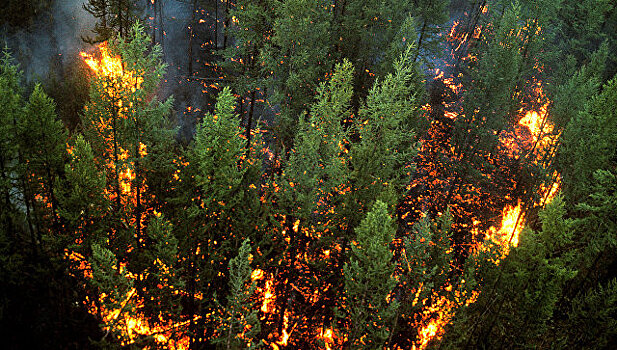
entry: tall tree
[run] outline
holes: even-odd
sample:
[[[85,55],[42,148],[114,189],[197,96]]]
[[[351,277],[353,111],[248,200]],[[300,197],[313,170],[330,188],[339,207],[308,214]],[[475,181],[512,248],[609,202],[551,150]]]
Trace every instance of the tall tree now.
[[[57,117],[55,111],[55,103],[42,91],[41,87],[37,85],[32,93],[21,117],[17,119],[17,127],[19,139],[19,145],[22,161],[22,176],[26,179],[25,183],[28,189],[23,194],[33,197],[29,200],[34,204],[38,223],[39,241],[43,231],[58,231],[61,226],[57,215],[58,205],[54,189],[57,178],[64,171],[64,158],[66,143],[68,136],[63,124]]]
[[[262,343],[257,339],[261,329],[257,313],[253,305],[253,297],[256,290],[256,283],[251,278],[252,270],[250,266],[251,254],[251,247],[248,239],[242,243],[237,256],[229,261],[229,292],[226,302],[224,306],[219,303],[221,309],[221,314],[217,316],[220,325],[217,331],[219,337],[214,340],[214,344],[219,344],[220,348],[229,350],[234,349],[252,349],[259,348]]]
[[[154,94],[162,78],[165,66],[160,60],[161,50],[157,44],[152,50],[148,50],[149,40],[140,24],[133,26],[131,37],[127,39],[118,39],[110,44],[108,52],[106,45],[102,49],[102,55],[106,56],[102,62],[94,61],[95,77],[92,82],[90,92],[90,99],[85,108],[84,119],[85,137],[90,143],[97,159],[106,170],[108,184],[117,219],[121,222],[133,217],[136,221],[135,231],[138,237],[144,236],[141,224],[146,205],[153,205],[151,197],[144,195],[147,190],[145,176],[146,172],[157,172],[157,166],[164,166],[172,160],[159,158],[167,151],[159,147],[159,143],[168,144],[172,131],[167,124],[165,118],[170,110],[172,99],[160,102]],[[148,161],[157,156],[158,163]],[[146,170],[145,165],[149,165],[153,167]]]
[[[292,0],[275,2],[275,19],[272,30],[273,34],[271,39],[264,49],[264,70],[272,75],[268,87],[268,98],[270,103],[280,106],[280,113],[277,117],[275,131],[277,142],[277,151],[290,148],[295,134],[298,118],[302,112],[307,110],[318,92],[318,88],[332,68],[332,59],[329,42],[331,37],[330,24],[332,14],[329,8],[329,1],[319,0]]]
[[[542,229],[536,233],[526,229],[522,232],[519,246],[511,251],[498,268],[483,276],[487,287],[481,292],[475,304],[461,312],[470,314],[460,317],[469,323],[460,323],[460,331],[453,334],[467,334],[457,339],[455,335],[449,339],[454,349],[462,346],[481,347],[494,347],[499,346],[516,347],[525,344],[535,344],[540,347],[545,341],[544,337],[557,307],[567,282],[577,274],[572,265],[573,254],[568,251],[573,242],[572,221],[564,218],[565,213],[564,202],[560,197],[556,197],[540,214]],[[502,332],[507,326],[508,332]]]
[[[391,294],[397,281],[393,277],[396,265],[391,263],[393,254],[389,247],[396,231],[393,220],[388,213],[388,206],[380,201],[376,201],[372,209],[356,230],[357,236],[357,243],[352,245],[350,260],[343,268],[345,280],[345,305],[344,309],[348,314],[346,325],[348,329],[348,340],[351,349],[371,349],[382,348],[392,331],[391,326],[394,319],[398,303]]]
[[[61,251],[67,247],[86,256],[92,244],[103,234],[107,227],[105,218],[108,214],[109,201],[105,192],[107,187],[105,175],[97,166],[91,147],[82,135],[78,134],[70,144],[69,153],[69,163],[65,165],[64,178],[59,179],[55,188],[59,206],[59,214],[64,220],[65,232],[57,241],[57,250]]]
[[[17,200],[14,193],[17,158],[18,151],[17,146],[15,122],[23,104],[20,85],[21,73],[6,48],[2,53],[2,57],[0,61],[0,108],[4,111],[0,115],[0,189],[2,207],[4,208],[1,212],[1,223],[3,231],[9,233],[14,232],[15,219],[17,208]]]
[[[245,132],[248,148],[251,142],[251,130],[255,125],[254,116],[260,100],[264,100],[267,80],[273,73],[263,68],[264,58],[264,49],[272,39],[273,24],[275,17],[275,4],[270,0],[253,1],[241,0],[235,2],[234,8],[229,11],[229,16],[234,19],[233,24],[230,28],[230,32],[233,36],[234,44],[227,47],[222,53],[224,60],[221,64],[227,75],[231,80],[230,86],[235,93],[240,96],[240,106],[241,116],[246,127]],[[244,100],[248,100],[248,106],[245,106]]]
[[[224,88],[218,97],[214,114],[207,113],[197,127],[195,138],[186,155],[188,166],[184,169],[183,182],[189,192],[181,193],[178,199],[186,209],[186,214],[180,214],[184,221],[179,223],[185,232],[180,243],[184,252],[188,255],[187,282],[192,301],[188,311],[192,314],[206,314],[212,311],[214,306],[209,300],[193,300],[196,293],[225,295],[225,283],[222,277],[230,255],[236,252],[244,238],[259,239],[256,234],[261,224],[260,207],[258,191],[261,171],[261,160],[259,156],[260,139],[254,138],[252,148],[247,148],[239,120],[234,112],[234,97],[229,88]],[[216,329],[197,329],[205,325],[192,324],[194,337],[203,338],[202,333],[212,334]]]
[[[349,221],[348,229],[356,227],[364,215],[372,206],[374,200],[379,199],[389,205],[395,205],[401,197],[408,182],[415,170],[411,164],[416,152],[416,147],[413,133],[419,128],[419,103],[421,92],[420,80],[416,65],[413,61],[414,45],[409,45],[394,64],[394,72],[387,75],[382,81],[377,80],[370,91],[365,104],[354,119],[352,131],[360,141],[350,144],[349,164],[352,193],[348,198],[344,212]]]

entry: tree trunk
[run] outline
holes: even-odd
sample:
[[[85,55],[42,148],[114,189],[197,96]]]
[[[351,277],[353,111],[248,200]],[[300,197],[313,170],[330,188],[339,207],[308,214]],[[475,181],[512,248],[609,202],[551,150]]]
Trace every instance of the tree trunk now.
[[[225,49],[227,45],[228,36],[229,20],[228,16],[229,10],[229,0],[225,0],[225,5],[223,27],[224,32],[223,41],[223,49]]]
[[[192,3],[192,8],[191,21],[189,27],[189,31],[188,54],[188,75],[190,78],[193,74],[193,52],[192,48],[193,36],[193,30],[195,23],[196,4],[197,0],[193,0]]]
[[[256,91],[254,88],[251,93],[251,97],[250,110],[249,109],[247,124],[246,129],[247,147],[246,145],[247,151],[250,149],[251,141],[251,132],[253,116],[254,112],[254,108],[256,96]]]
[[[215,35],[214,41],[215,45],[215,49],[219,50],[218,35],[219,37],[218,29],[219,19],[218,15],[219,7],[219,0],[215,0],[215,24],[214,37]]]

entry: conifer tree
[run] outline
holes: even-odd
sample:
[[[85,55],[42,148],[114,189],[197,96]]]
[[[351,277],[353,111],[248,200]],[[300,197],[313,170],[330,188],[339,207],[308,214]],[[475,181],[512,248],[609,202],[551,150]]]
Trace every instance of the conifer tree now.
[[[8,234],[15,231],[16,220],[17,200],[14,196],[16,165],[18,154],[15,125],[16,120],[22,105],[21,89],[20,85],[21,73],[12,58],[6,47],[2,52],[2,56],[0,60],[0,107],[2,111],[0,117],[0,200],[4,209],[0,212],[2,229]]]
[[[450,0],[422,0],[414,2],[412,13],[417,23],[417,27],[418,36],[417,43],[418,51],[416,57],[422,57],[422,61],[429,65],[433,57],[438,57],[439,44],[441,41],[441,33],[443,29],[441,26],[449,19],[448,8],[450,4]]]
[[[356,72],[353,85],[355,94],[353,100],[354,112],[360,107],[360,103],[366,96],[376,77],[383,76],[392,70],[394,60],[397,60],[402,50],[391,51],[393,47],[414,42],[415,32],[413,28],[413,21],[409,16],[415,16],[414,12],[417,2],[409,0],[392,0],[368,2],[360,0],[348,0],[346,1],[336,1],[333,8],[332,43],[334,57],[346,58],[354,65]]]
[[[268,98],[270,103],[281,106],[281,112],[276,121],[275,132],[278,141],[277,151],[291,147],[298,119],[302,112],[308,110],[318,92],[318,88],[332,69],[330,51],[330,25],[332,15],[327,1],[319,0],[292,0],[278,3],[276,7],[275,19],[272,27],[273,35],[270,41],[263,50],[264,64],[263,70],[270,73],[273,77],[269,79],[268,92]]]
[[[133,287],[133,280],[126,277],[126,267],[118,263],[116,256],[108,249],[98,244],[93,244],[91,248],[92,254],[89,260],[92,271],[92,278],[88,281],[95,291],[94,295],[103,296],[96,303],[100,318],[105,314],[109,315],[112,310],[117,310],[115,317],[106,317],[104,324],[106,331],[105,335],[98,341],[101,344],[113,343],[115,337],[125,342],[130,340],[123,337],[129,336],[122,329],[128,317],[134,315],[135,309],[134,304],[131,299],[135,296],[135,290]]]
[[[350,145],[350,181],[353,192],[348,201],[345,214],[349,220],[349,226],[354,227],[358,225],[364,212],[371,208],[373,200],[379,199],[391,206],[397,204],[403,193],[404,188],[414,171],[411,162],[416,152],[413,133],[419,125],[418,102],[421,91],[417,69],[413,62],[414,48],[410,44],[394,64],[394,72],[388,75],[381,81],[377,80],[368,95],[365,106],[361,108],[353,126],[359,141]]]
[[[571,310],[568,314],[568,319],[566,325],[563,330],[567,338],[567,344],[575,344],[578,346],[592,348],[606,348],[615,342],[617,335],[617,295],[617,280],[613,279],[605,284],[600,284],[581,295],[573,299],[571,303]]]
[[[392,330],[391,325],[398,307],[397,301],[392,298],[391,294],[396,284],[393,274],[396,266],[391,262],[393,255],[388,245],[394,240],[395,229],[393,220],[388,213],[388,206],[380,201],[376,201],[372,209],[356,230],[358,242],[352,245],[350,261],[344,265],[343,271],[345,282],[345,305],[344,309],[348,314],[346,322],[350,349],[375,349],[383,347]]]
[[[259,157],[260,138],[253,138],[251,148],[246,148],[246,140],[239,125],[240,121],[234,111],[234,97],[227,87],[219,94],[214,114],[207,113],[198,125],[194,141],[186,155],[188,165],[182,179],[189,192],[180,194],[178,199],[187,211],[179,216],[185,218],[177,224],[185,231],[184,238],[179,244],[189,257],[189,265],[186,269],[189,293],[226,294],[222,276],[231,252],[235,252],[244,238],[251,237],[257,239],[257,229],[262,226],[258,191],[261,171],[261,161]],[[189,309],[189,313],[198,313],[213,307],[208,300],[194,302]],[[216,330],[194,330],[195,334]]]
[[[41,86],[36,85],[22,114],[17,120],[16,124],[22,163],[22,175],[25,179],[24,183],[27,188],[24,193],[33,197],[29,200],[34,204],[35,216],[37,216],[39,236],[43,230],[50,231],[54,227],[57,232],[60,224],[57,216],[58,206],[54,188],[57,179],[64,167],[64,157],[67,138],[67,133],[62,123],[57,117],[55,111],[55,103],[43,92]]]
[[[134,282],[136,288],[144,290],[139,296],[145,301],[144,308],[152,320],[170,320],[174,322],[180,321],[179,316],[182,310],[181,296],[176,291],[185,289],[184,275],[178,263],[178,241],[173,232],[173,225],[161,214],[157,214],[151,218],[147,228],[147,235],[151,246],[135,259],[133,266],[140,267],[144,270],[143,277]]]
[[[459,324],[455,322],[454,327],[462,327],[453,334],[465,334],[462,338],[450,337],[453,348],[464,346],[481,347],[495,347],[503,345],[507,347],[517,347],[523,344],[541,344],[557,307],[557,303],[562,296],[566,285],[577,274],[572,265],[573,254],[568,252],[573,236],[572,221],[564,218],[565,212],[563,200],[558,195],[540,214],[542,228],[538,233],[527,229],[522,232],[518,247],[509,252],[508,256],[501,262],[499,267],[484,275],[484,287],[477,300],[472,306],[462,311],[464,315],[459,317],[458,321],[466,319],[468,323]],[[506,327],[509,332],[502,332]]]
[[[95,35],[94,37],[82,37],[82,40],[92,44],[106,41],[114,37],[115,34],[119,34],[122,38],[126,35],[130,35],[130,30],[139,16],[140,9],[135,0],[88,0],[88,2],[83,4],[83,8],[93,16],[99,20],[92,31]]]
[[[349,113],[350,101],[353,92],[352,85],[353,68],[348,60],[336,66],[333,74],[329,81],[321,84],[316,101],[313,105],[309,116],[304,115],[300,117],[299,129],[283,175],[279,182],[282,189],[280,203],[289,210],[288,214],[298,218],[309,219],[315,211],[323,214],[328,211],[320,207],[320,200],[325,198],[338,187],[345,183],[347,179],[346,159],[344,155],[347,136],[341,124]]]
[[[256,283],[251,278],[252,270],[250,266],[251,258],[251,248],[248,238],[241,245],[237,256],[229,261],[229,292],[226,303],[222,305],[216,301],[221,309],[221,314],[217,316],[219,327],[216,332],[220,335],[213,342],[219,345],[219,348],[228,350],[235,349],[254,349],[259,348],[262,344],[257,338],[261,329],[259,320],[257,316],[257,311],[253,306],[252,299],[256,289]]]
[[[60,179],[55,187],[59,205],[59,214],[65,221],[65,232],[58,243],[58,251],[70,245],[72,250],[81,251],[84,256],[84,249],[88,249],[95,240],[103,234],[106,228],[105,218],[108,214],[109,201],[105,193],[106,185],[106,177],[97,166],[91,147],[81,134],[77,134],[69,149],[69,163],[65,165],[64,174],[64,179]],[[82,244],[74,244],[76,240],[80,240]]]
[[[615,194],[617,177],[613,174],[615,161],[608,166],[610,170],[600,169],[596,170],[593,175],[593,180],[587,199],[576,205],[575,212],[578,217],[574,222],[577,242],[581,249],[574,264],[581,272],[572,285],[569,295],[578,294],[587,289],[600,283],[607,275],[611,276],[612,272],[604,268],[615,263],[615,258],[612,253],[617,245],[617,226],[615,222],[615,215],[617,208],[617,198]]]
[[[564,132],[562,147],[560,151],[560,165],[565,185],[565,194],[571,203],[584,201],[591,187],[593,179],[593,173],[599,169],[608,170],[615,154],[614,145],[617,140],[617,133],[615,129],[617,114],[614,107],[617,100],[617,79],[612,79],[603,88],[600,94],[594,97],[583,111],[570,120]]]
[[[230,27],[235,44],[227,47],[222,54],[225,60],[221,65],[231,79],[230,86],[234,92],[240,96],[240,110],[245,112],[247,118],[243,115],[239,116],[245,121],[246,128],[245,132],[248,148],[251,143],[251,130],[255,124],[255,112],[258,107],[258,100],[262,100],[265,95],[265,88],[272,73],[263,68],[264,58],[264,49],[272,38],[272,29],[275,18],[275,4],[270,0],[253,1],[247,0],[241,0],[234,3],[234,8],[230,10],[229,16],[234,19],[234,25]],[[248,106],[244,106],[244,99],[248,98]]]
[[[122,67],[116,67],[113,72],[97,72],[91,84],[90,99],[85,108],[84,119],[84,135],[91,145],[96,158],[106,170],[107,179],[117,224],[135,218],[135,230],[137,236],[143,238],[144,232],[141,225],[146,205],[154,205],[150,196],[146,196],[146,173],[170,172],[163,167],[170,168],[170,152],[163,147],[169,143],[172,133],[165,120],[170,110],[172,99],[160,102],[154,93],[163,76],[165,65],[160,61],[161,53],[160,46],[156,45],[151,50],[147,50],[150,42],[141,25],[137,24],[132,28],[131,38],[124,39],[120,38],[110,44],[110,55],[115,58],[118,54],[122,61]]]

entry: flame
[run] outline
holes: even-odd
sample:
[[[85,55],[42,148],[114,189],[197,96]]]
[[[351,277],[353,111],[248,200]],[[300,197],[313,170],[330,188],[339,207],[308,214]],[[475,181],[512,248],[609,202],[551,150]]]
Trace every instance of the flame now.
[[[328,350],[332,350],[332,346],[335,342],[334,337],[334,333],[332,329],[330,328],[325,329],[324,331],[323,327],[320,332],[319,338],[323,340],[325,345],[325,349]]]
[[[467,294],[456,289],[452,299],[444,296],[433,295],[437,300],[433,302],[422,310],[421,323],[425,322],[427,323],[418,329],[418,341],[412,345],[412,350],[421,350],[426,349],[431,341],[441,339],[445,331],[445,327],[451,320],[454,316],[456,308],[462,305],[467,306],[476,301],[479,294],[479,291],[472,291],[470,295],[465,295]],[[452,285],[448,285],[443,288],[448,291],[452,291]],[[427,303],[428,300],[424,300],[423,303]]]
[[[138,89],[143,82],[143,78],[141,77],[134,78],[134,72],[125,69],[120,55],[112,56],[109,51],[109,47],[107,42],[104,42],[98,45],[100,56],[98,59],[95,55],[84,52],[80,52],[81,57],[83,57],[85,62],[96,75],[100,77],[115,78],[120,79],[131,84],[129,86],[136,84],[135,88]]]
[[[143,157],[147,156],[147,146],[144,144],[140,142],[139,145],[139,153],[141,157]]]
[[[120,178],[120,187],[122,194],[127,195],[131,193],[131,183],[135,178],[135,174],[132,168],[129,167],[122,171],[119,176]]]
[[[251,274],[251,278],[253,281],[262,279],[264,276],[264,271],[260,269],[254,269]]]
[[[272,279],[268,279],[265,284],[265,290],[263,294],[263,302],[261,307],[261,311],[265,313],[270,313],[274,312],[274,307],[273,305],[275,298],[273,291],[273,283]]]

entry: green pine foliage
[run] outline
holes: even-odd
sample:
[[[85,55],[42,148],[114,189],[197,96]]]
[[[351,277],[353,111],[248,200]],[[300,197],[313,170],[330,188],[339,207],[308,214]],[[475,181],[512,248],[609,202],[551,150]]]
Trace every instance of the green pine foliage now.
[[[604,285],[600,284],[596,287],[572,300],[571,305],[571,310],[568,315],[568,328],[559,336],[567,335],[567,344],[575,344],[582,347],[589,348],[607,348],[614,344],[617,336],[617,280],[613,279]]]
[[[242,243],[237,256],[229,261],[229,292],[225,305],[218,304],[221,309],[221,314],[217,316],[220,325],[217,330],[218,336],[214,341],[221,349],[254,349],[259,348],[264,344],[260,342],[258,337],[261,330],[257,312],[253,306],[253,299],[256,288],[256,282],[251,280],[252,270],[250,266],[251,254],[251,247],[248,239]]]
[[[353,188],[353,192],[348,203],[350,226],[357,226],[364,212],[371,208],[374,200],[378,199],[391,206],[397,204],[411,175],[415,171],[412,162],[417,150],[414,131],[418,129],[420,122],[418,110],[421,90],[416,66],[413,62],[414,48],[411,44],[394,64],[394,73],[389,74],[381,81],[377,80],[370,91],[365,104],[359,111],[358,118],[354,119],[353,129],[360,141],[351,145],[349,165],[351,171],[349,177]]]
[[[16,65],[7,49],[2,51],[2,57],[0,61],[0,107],[2,111],[0,115],[0,170],[1,174],[0,183],[2,207],[7,209],[1,211],[1,224],[4,232],[12,232],[16,223],[16,209],[15,205],[17,200],[14,189],[16,185],[16,178],[18,151],[18,144],[15,139],[16,133],[15,122],[23,102],[21,93],[22,91],[20,85],[21,73]]]
[[[218,96],[215,113],[205,115],[197,129],[193,146],[193,160],[198,166],[196,180],[202,191],[204,206],[213,213],[226,208],[233,208],[242,202],[244,192],[239,187],[242,182],[243,177],[248,168],[241,159],[246,152],[245,143],[234,110],[235,103],[230,88],[225,88]]]
[[[345,279],[345,300],[342,308],[347,315],[345,322],[348,332],[348,339],[351,349],[372,349],[383,348],[390,334],[398,303],[391,294],[397,282],[393,276],[396,265],[391,263],[394,255],[388,246],[393,240],[396,229],[393,220],[389,214],[387,205],[380,201],[376,201],[372,209],[356,229],[357,241],[352,244],[349,262],[344,265],[343,272]]]
[[[599,95],[594,96],[585,109],[571,119],[564,132],[560,161],[563,170],[562,175],[566,184],[565,193],[569,200],[574,203],[584,201],[589,192],[593,179],[593,173],[599,169],[608,170],[615,153],[614,145],[617,134],[615,129],[617,114],[613,107],[617,98],[617,80],[613,79],[606,84]]]
[[[106,229],[105,218],[108,213],[109,200],[105,193],[106,185],[106,180],[104,175],[97,166],[91,147],[81,134],[78,134],[71,144],[69,155],[70,160],[65,166],[63,179],[59,180],[55,188],[59,204],[59,214],[64,220],[66,234],[61,235],[63,243],[59,244],[58,249],[73,245],[75,241],[79,239],[83,241],[85,245],[74,245],[72,248],[78,251],[90,246],[91,239],[102,235]]]
[[[462,310],[454,324],[454,329],[451,336],[444,340],[444,345],[448,348],[458,348],[464,346],[491,348],[502,346],[513,348],[528,346],[545,347],[546,336],[550,329],[560,301],[569,282],[575,277],[577,272],[573,267],[573,254],[569,251],[573,244],[573,235],[572,220],[564,218],[566,212],[563,200],[558,196],[539,214],[543,227],[538,233],[527,229],[522,231],[519,246],[511,251],[498,267],[492,267],[483,276],[483,288],[476,302],[468,308]]]
[[[83,8],[98,20],[93,29],[92,28],[93,37],[81,37],[84,41],[92,44],[110,40],[117,34],[121,36],[130,35],[131,28],[135,23],[139,17],[140,13],[140,8],[136,0],[88,0],[88,2],[82,4]]]
[[[337,65],[332,76],[328,81],[320,85],[316,101],[313,105],[309,116],[303,115],[300,120],[298,132],[286,166],[281,179],[277,181],[282,189],[279,199],[279,203],[288,210],[289,214],[305,220],[311,218],[312,213],[316,211],[323,215],[329,211],[324,206],[333,192],[345,183],[348,175],[346,167],[345,146],[347,139],[346,132],[340,123],[349,115],[350,100],[352,95],[352,76],[353,68],[347,60]],[[322,218],[321,222],[328,221]]]

